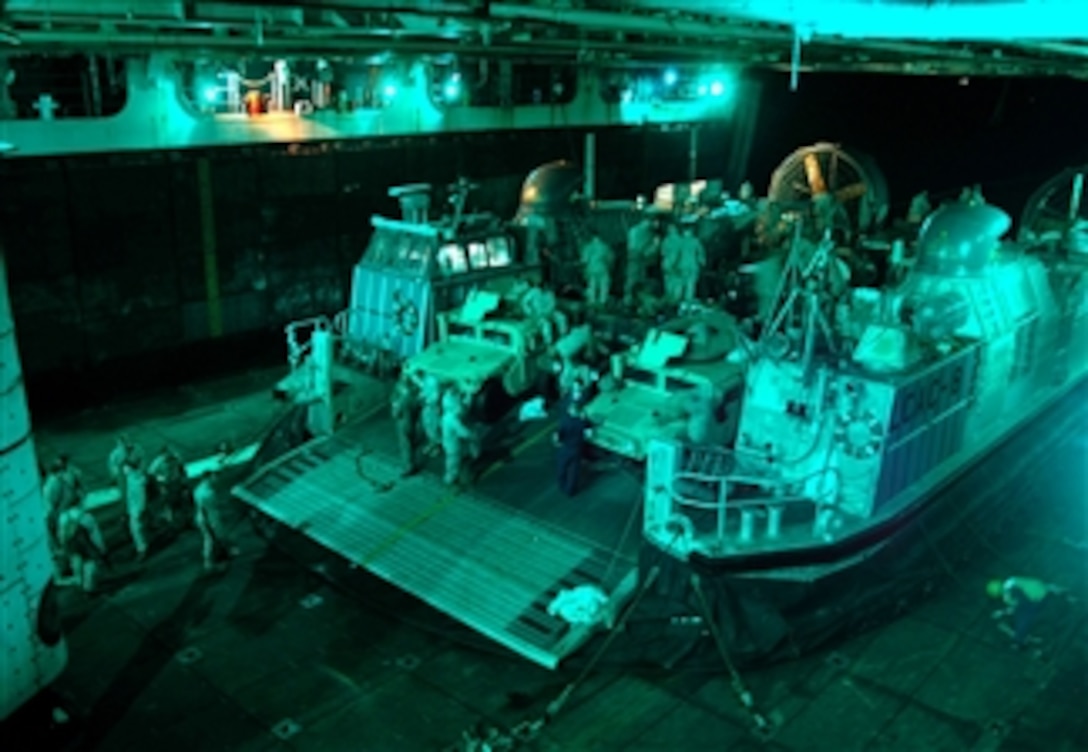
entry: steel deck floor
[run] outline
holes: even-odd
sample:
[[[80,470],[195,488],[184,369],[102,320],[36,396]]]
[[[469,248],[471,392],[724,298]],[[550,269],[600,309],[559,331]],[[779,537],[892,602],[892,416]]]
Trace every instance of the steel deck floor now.
[[[508,653],[461,641],[463,632],[434,625],[432,609],[359,572],[350,589],[335,588],[239,523],[230,532],[241,551],[226,574],[200,577],[199,539],[192,533],[159,542],[144,568],[129,566],[130,548],[115,506],[101,519],[119,562],[96,598],[63,591],[71,663],[52,691],[0,729],[0,750],[44,749],[269,752],[424,752],[443,749],[479,720],[507,725],[538,716],[574,676],[545,670]],[[1045,418],[1012,440],[1025,449],[1048,444],[1053,462],[1011,479],[1001,462],[982,461],[963,492],[985,492],[1002,483],[1019,502],[1014,514],[995,532],[967,532],[977,551],[969,560],[950,562],[928,601],[869,633],[791,663],[744,674],[752,695],[780,724],[770,740],[755,738],[719,664],[684,673],[641,673],[603,661],[527,750],[643,752],[696,748],[781,752],[1069,752],[1088,749],[1088,720],[1083,711],[1088,693],[1088,551],[1069,544],[1088,540],[1088,421],[1064,436]],[[149,401],[125,411],[104,410],[37,430],[44,459],[66,450],[91,474],[102,468],[115,431],[126,428],[138,436],[166,436],[199,455],[230,431],[268,421],[267,380],[258,395],[226,401],[231,391],[195,388],[194,412]],[[1017,572],[1066,584],[1081,596],[1081,604],[1053,610],[1039,626],[1044,654],[1013,652],[991,621],[985,581]],[[542,488],[532,500],[532,478],[498,479],[487,478],[488,495],[524,499],[529,506],[554,506]],[[591,493],[553,511],[581,523],[584,509],[607,519],[624,515]],[[1083,410],[1088,400],[1083,388],[1064,405],[1066,412]],[[59,725],[50,715],[56,702],[68,708],[72,722]]]
[[[592,634],[589,627],[571,626],[548,613],[549,603],[563,589],[594,584],[622,599],[632,591],[636,580],[634,561],[472,489],[459,492],[445,485],[436,474],[427,470],[401,479],[397,459],[368,437],[385,434],[383,421],[371,421],[295,450],[235,488],[234,495],[265,514],[532,661],[551,669]]]

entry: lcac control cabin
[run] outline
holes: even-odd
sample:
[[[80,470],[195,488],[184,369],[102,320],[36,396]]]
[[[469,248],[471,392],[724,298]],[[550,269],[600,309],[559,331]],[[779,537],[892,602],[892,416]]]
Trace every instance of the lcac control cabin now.
[[[390,188],[389,195],[400,200],[402,219],[372,216],[373,234],[366,250],[353,270],[351,303],[342,325],[353,344],[390,353],[398,360],[413,356],[437,338],[436,315],[461,305],[473,288],[486,288],[502,293],[517,279],[540,279],[539,259],[525,257],[515,236],[498,217],[489,213],[465,214],[465,202],[473,186],[464,180],[449,186],[453,213],[438,220],[430,220],[431,185],[415,184]]]

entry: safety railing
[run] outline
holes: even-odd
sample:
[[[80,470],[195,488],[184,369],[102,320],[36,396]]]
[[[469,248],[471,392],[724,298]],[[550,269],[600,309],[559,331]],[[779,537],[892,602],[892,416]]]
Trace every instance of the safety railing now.
[[[709,556],[719,556],[756,549],[774,550],[809,540],[827,539],[834,516],[833,499],[807,492],[828,471],[820,470],[794,477],[764,471],[743,454],[717,447],[695,447],[675,442],[671,468],[649,468],[648,481],[657,487],[648,490],[645,531],[649,537],[664,541],[684,555],[693,551]],[[651,451],[650,462],[662,460]],[[741,496],[736,493],[741,488],[748,489]]]
[[[311,350],[310,339],[314,330],[328,330],[332,325],[327,316],[317,316],[291,322],[285,326],[285,333],[287,342],[288,360],[291,371],[295,371],[303,365]]]

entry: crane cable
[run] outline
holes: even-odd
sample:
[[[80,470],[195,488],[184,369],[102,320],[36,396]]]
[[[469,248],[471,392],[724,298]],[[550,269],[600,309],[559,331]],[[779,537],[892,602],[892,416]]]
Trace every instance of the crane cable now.
[[[701,584],[701,579],[698,574],[692,573],[690,581],[697,598],[704,621],[712,637],[731,678],[731,687],[739,703],[752,719],[757,733],[766,738],[774,729],[774,725],[770,719],[756,707],[752,693],[730,657],[720,631],[717,627]]]
[[[539,733],[565,706],[574,692],[587,678],[610,647],[616,636],[622,632],[630,616],[637,611],[637,607],[656,581],[660,573],[660,567],[654,566],[648,573],[636,595],[596,652],[574,679],[567,684],[557,697],[547,705],[543,715],[532,721],[524,721],[511,729],[511,736],[514,740],[525,742],[533,740]]]

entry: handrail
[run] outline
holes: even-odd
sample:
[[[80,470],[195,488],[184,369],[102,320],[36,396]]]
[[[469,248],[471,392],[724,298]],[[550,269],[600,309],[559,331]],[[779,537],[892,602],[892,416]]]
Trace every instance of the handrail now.
[[[288,357],[289,366],[293,371],[300,367],[310,345],[310,340],[301,343],[297,333],[300,329],[308,328],[310,332],[329,329],[331,325],[328,317],[323,315],[292,321],[285,325],[284,330],[287,339]]]
[[[817,499],[807,496],[790,496],[759,498],[735,499],[728,499],[723,502],[716,501],[712,502],[705,502],[689,499],[674,493],[670,497],[680,505],[688,508],[708,510],[716,510],[723,508],[741,509],[745,508],[809,503],[807,504],[818,505],[822,503]]]

